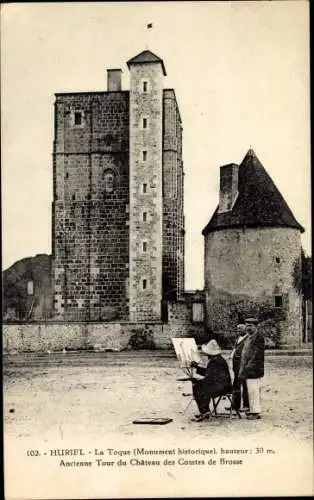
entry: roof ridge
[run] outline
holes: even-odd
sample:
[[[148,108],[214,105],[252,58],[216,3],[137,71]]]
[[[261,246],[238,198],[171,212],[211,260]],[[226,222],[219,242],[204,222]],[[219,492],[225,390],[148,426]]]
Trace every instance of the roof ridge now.
[[[166,77],[166,72],[163,60],[158,56],[151,51],[147,49],[145,49],[145,50],[135,56],[127,61],[128,68],[129,66],[133,64],[139,64],[156,63],[160,63],[162,66],[163,72]]]

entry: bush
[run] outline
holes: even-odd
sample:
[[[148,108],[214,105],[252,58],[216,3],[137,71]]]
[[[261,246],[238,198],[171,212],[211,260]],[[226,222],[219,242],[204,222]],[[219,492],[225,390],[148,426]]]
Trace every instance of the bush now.
[[[153,334],[151,330],[147,330],[144,328],[145,329],[135,330],[136,329],[132,330],[132,334],[129,341],[129,347],[134,350],[140,350],[144,349],[153,350],[156,348],[155,343],[153,338]]]

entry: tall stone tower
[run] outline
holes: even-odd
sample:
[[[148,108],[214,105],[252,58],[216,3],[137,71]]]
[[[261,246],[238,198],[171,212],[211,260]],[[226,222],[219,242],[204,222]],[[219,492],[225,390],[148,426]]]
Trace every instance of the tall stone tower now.
[[[55,312],[65,320],[84,320],[109,319],[113,317],[128,318],[127,290],[129,246],[128,216],[129,188],[128,122],[129,116],[127,92],[112,90],[110,77],[108,92],[61,94],[56,95],[54,158],[53,245],[53,272]]]
[[[139,321],[149,319],[159,320],[161,312],[162,286],[162,135],[163,97],[162,77],[166,74],[162,60],[146,50],[138,56],[128,61],[130,72],[130,216],[129,220],[130,236],[130,265],[129,269],[130,277],[130,287],[129,304],[131,321]]]
[[[150,51],[145,51],[127,62],[130,72],[130,91],[121,90],[121,69],[107,69],[107,91],[56,94],[55,111],[55,133],[53,153],[53,175],[54,195],[52,207],[52,269],[55,317],[65,320],[104,321],[114,320],[129,321],[161,321],[162,300],[178,300],[184,289],[184,236],[182,134],[181,118],[173,89],[163,89],[162,80],[166,73],[163,61]]]
[[[182,155],[182,126],[180,114],[176,99],[175,93],[173,89],[164,89],[163,112],[163,221],[163,260],[162,264],[163,274],[163,297],[165,301],[175,301],[179,299],[184,289],[185,222],[184,215],[184,177]]]

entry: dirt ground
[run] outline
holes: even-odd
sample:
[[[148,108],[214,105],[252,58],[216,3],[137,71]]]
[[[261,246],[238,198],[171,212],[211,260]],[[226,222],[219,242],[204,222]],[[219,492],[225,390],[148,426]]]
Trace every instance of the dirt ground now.
[[[266,356],[265,373],[262,390],[263,404],[263,418],[260,422],[243,419],[212,418],[210,422],[194,423],[190,421],[196,411],[195,404],[187,394],[191,394],[191,383],[176,381],[183,375],[175,358],[167,357],[163,354],[142,352],[130,353],[81,353],[36,355],[31,354],[8,356],[4,360],[4,417],[6,434],[18,437],[28,437],[34,435],[65,438],[73,434],[88,437],[117,433],[121,436],[139,433],[139,427],[132,425],[133,418],[145,416],[160,416],[173,418],[173,422],[167,426],[172,435],[188,432],[190,436],[202,430],[202,434],[225,434],[230,431],[236,432],[238,436],[261,432],[265,434],[278,433],[284,436],[292,436],[299,441],[312,442],[313,437],[312,428],[313,401],[312,394],[312,360],[310,356]],[[146,435],[157,432],[155,426],[140,426],[140,433]],[[223,411],[226,405],[223,401],[219,411]]]
[[[4,357],[4,406],[5,482],[7,499],[111,498],[172,497],[207,497],[307,495],[313,493],[312,394],[312,356],[266,356],[266,371],[263,386],[263,419],[255,421],[224,416],[197,423],[190,421],[197,409],[191,397],[191,383],[178,381],[183,375],[175,358],[161,352],[81,353],[41,355],[17,355]],[[61,458],[51,450],[82,447],[86,459],[92,459],[92,467],[74,467],[72,460],[80,457],[65,457],[72,465],[63,468]],[[133,419],[149,416],[170,417],[173,421],[164,426],[132,424]],[[161,459],[160,465],[151,466],[155,451],[162,453],[173,448],[173,464],[167,461],[168,455],[156,456]],[[239,463],[228,459],[242,458],[242,450],[249,454]],[[29,450],[40,449],[40,456],[29,456]],[[226,403],[222,402],[219,412],[224,413]],[[137,449],[144,450],[144,454],[135,455]],[[208,454],[215,450],[216,455],[204,455],[204,448]],[[208,458],[217,457],[214,466]],[[119,455],[111,456],[110,448]],[[117,459],[125,459],[123,467]],[[103,458],[96,454],[103,449]],[[114,458],[113,466],[108,462]]]

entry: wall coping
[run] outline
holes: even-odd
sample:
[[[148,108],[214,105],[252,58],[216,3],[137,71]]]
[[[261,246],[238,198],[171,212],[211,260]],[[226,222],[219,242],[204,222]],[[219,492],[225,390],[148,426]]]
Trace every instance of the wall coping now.
[[[19,326],[42,325],[46,326],[53,325],[67,325],[71,324],[71,325],[75,324],[85,326],[94,325],[98,324],[99,325],[132,325],[136,326],[141,325],[165,325],[170,323],[158,321],[140,321],[136,322],[124,321],[80,321],[76,320],[70,321],[53,320],[49,321],[39,320],[27,321],[29,322],[21,321],[3,321],[2,324],[4,326]]]

